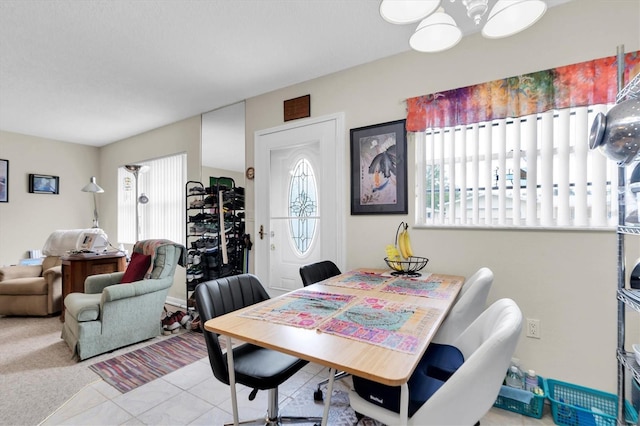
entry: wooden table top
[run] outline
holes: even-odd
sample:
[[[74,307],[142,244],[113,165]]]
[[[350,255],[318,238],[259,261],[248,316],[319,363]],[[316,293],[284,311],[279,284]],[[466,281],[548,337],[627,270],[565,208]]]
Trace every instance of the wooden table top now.
[[[203,326],[206,330],[260,346],[283,352],[322,365],[389,385],[395,386],[406,383],[453,303],[464,281],[464,277],[448,275],[434,274],[444,282],[459,283],[448,299],[438,299],[425,297],[326,285],[320,283],[305,287],[304,290],[318,291],[337,294],[374,297],[391,301],[408,303],[427,308],[438,308],[441,312],[416,353],[411,354],[332,334],[322,332],[315,329],[308,329],[240,316],[242,313],[259,305],[254,305],[207,321]],[[361,269],[357,271],[380,273],[389,272],[385,270]]]

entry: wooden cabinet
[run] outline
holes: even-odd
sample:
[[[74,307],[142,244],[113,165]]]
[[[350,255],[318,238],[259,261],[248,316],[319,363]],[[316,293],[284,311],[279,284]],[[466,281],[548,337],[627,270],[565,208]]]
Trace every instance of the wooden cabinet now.
[[[76,292],[84,292],[84,284],[86,277],[93,275],[110,273],[124,271],[126,267],[126,258],[123,252],[107,252],[102,254],[92,253],[80,253],[61,257],[62,269],[62,294],[63,300],[69,293]],[[64,322],[64,309],[60,319]]]

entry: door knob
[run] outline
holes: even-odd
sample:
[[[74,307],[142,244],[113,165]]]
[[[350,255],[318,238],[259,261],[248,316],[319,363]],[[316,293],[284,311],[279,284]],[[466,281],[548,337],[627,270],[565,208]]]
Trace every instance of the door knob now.
[[[263,225],[260,225],[259,233],[261,241],[264,237],[264,233],[265,234]]]

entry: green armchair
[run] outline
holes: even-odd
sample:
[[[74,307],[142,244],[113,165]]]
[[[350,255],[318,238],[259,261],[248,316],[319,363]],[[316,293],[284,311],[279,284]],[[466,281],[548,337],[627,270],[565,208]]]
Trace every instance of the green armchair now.
[[[62,332],[62,337],[79,360],[84,359],[125,346],[155,337],[161,333],[161,317],[168,292],[172,284],[175,271],[177,265],[184,266],[185,254],[185,247],[167,240],[143,240],[134,245],[133,252],[151,256],[151,266],[142,280],[121,284],[124,272],[89,276],[85,281],[85,293],[70,293],[64,300],[65,320]]]

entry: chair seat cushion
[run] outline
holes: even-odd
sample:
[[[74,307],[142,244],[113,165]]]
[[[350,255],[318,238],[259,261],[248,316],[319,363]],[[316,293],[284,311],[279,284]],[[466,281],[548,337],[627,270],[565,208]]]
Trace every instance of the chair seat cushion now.
[[[234,349],[234,363],[236,378],[237,382],[249,387],[263,390],[275,388],[288,379],[309,362],[284,353],[261,347],[249,344],[244,344]]]
[[[411,417],[445,382],[464,362],[464,357],[458,349],[450,345],[431,343],[408,382],[409,396],[408,416]],[[354,390],[363,398],[372,403],[394,412],[400,413],[400,387],[386,385],[358,377],[353,375],[353,382]]]
[[[5,281],[0,281],[0,295],[46,295],[48,292],[48,287],[44,278],[40,277],[24,277],[20,278],[15,278]]]
[[[100,315],[100,306],[101,294],[70,293],[64,300],[66,311],[65,315],[71,315],[79,322],[93,321],[98,319]]]

